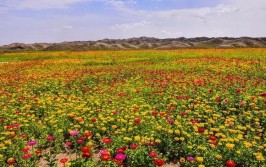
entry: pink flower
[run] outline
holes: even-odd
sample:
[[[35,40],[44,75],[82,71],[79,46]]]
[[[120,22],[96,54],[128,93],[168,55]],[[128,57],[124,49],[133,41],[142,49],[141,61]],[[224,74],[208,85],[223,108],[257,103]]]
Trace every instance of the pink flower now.
[[[187,160],[191,162],[193,162],[195,158],[190,156],[186,158],[188,159]]]
[[[168,119],[168,121],[167,119],[168,123],[173,123],[175,121],[172,119]]]
[[[29,141],[28,144],[29,146],[33,146],[37,144],[37,142],[35,141]]]
[[[126,159],[126,155],[124,154],[117,154],[115,157],[116,160],[124,161]]]
[[[108,151],[106,150],[100,150],[100,152],[99,153],[103,155],[108,153]]]
[[[70,133],[70,136],[77,136],[79,133],[80,132],[76,130],[72,130]]]

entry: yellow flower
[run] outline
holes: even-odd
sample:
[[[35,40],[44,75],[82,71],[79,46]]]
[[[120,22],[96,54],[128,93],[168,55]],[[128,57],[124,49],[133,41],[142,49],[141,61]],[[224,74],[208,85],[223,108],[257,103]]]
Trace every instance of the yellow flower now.
[[[196,157],[196,161],[200,163],[204,162],[203,161],[203,157]]]
[[[140,136],[135,136],[134,139],[136,141],[140,141],[141,137],[140,139]]]
[[[180,140],[183,141],[186,139],[184,137],[180,137]]]
[[[173,130],[168,130],[169,135],[170,134],[173,134]]]
[[[216,158],[220,160],[222,159],[222,156],[218,154],[217,156],[216,154]]]
[[[205,167],[205,165],[200,165],[197,167]]]
[[[157,143],[161,143],[161,140],[160,139],[156,139],[155,142]]]
[[[180,163],[184,163],[185,162],[185,158],[181,157],[180,159]]]
[[[230,150],[234,148],[235,145],[233,144],[227,143],[225,146],[226,148]]]
[[[179,138],[177,137],[173,138],[176,140],[174,141],[179,141]]]
[[[1,155],[0,153],[0,159],[4,158],[3,157],[2,153]]]

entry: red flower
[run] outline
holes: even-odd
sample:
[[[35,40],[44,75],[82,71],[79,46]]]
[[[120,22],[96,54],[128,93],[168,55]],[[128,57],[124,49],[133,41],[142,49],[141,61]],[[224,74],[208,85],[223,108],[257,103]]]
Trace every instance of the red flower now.
[[[92,135],[93,134],[89,131],[85,131],[84,134],[85,137],[91,137]]]
[[[102,139],[103,143],[108,144],[112,143],[111,142],[111,139],[107,137],[106,137]]]
[[[80,139],[78,139],[77,142],[79,144],[83,144],[84,142],[84,140]]]
[[[134,120],[135,124],[140,124],[141,123],[141,119],[139,118],[137,118]]]
[[[90,158],[92,155],[88,152],[83,152],[82,157],[85,158]]]
[[[265,97],[266,97],[266,92],[264,92],[260,94],[260,96]]]
[[[90,148],[87,146],[83,146],[81,150],[83,153],[87,153],[90,152]]]
[[[48,141],[53,141],[54,139],[54,137],[52,136],[47,136],[46,139]]]
[[[11,157],[11,159],[10,157],[7,161],[8,164],[14,164],[15,163],[15,159]]]
[[[101,156],[101,160],[104,161],[109,161],[111,158],[110,154],[102,154]]]
[[[201,128],[203,127],[199,128],[198,129],[198,133],[204,133],[205,129],[206,128]]]
[[[138,146],[136,144],[132,144],[131,143],[130,148],[133,150],[137,149]]]
[[[34,152],[37,154],[41,154],[42,152],[43,151],[39,149]]]
[[[236,166],[235,162],[231,160],[227,160],[226,163],[225,163],[227,167],[236,167]]]
[[[186,116],[187,115],[186,112],[182,111],[181,114],[181,116]]]
[[[122,148],[117,148],[116,151],[118,153],[124,154],[126,149],[125,149],[121,147]]]
[[[93,118],[90,120],[94,123],[97,122],[97,118]]]
[[[155,152],[150,152],[149,156],[153,158],[155,158],[158,154]]]
[[[25,147],[21,150],[25,153],[29,153],[28,152],[30,149],[30,147]]]
[[[64,157],[60,159],[60,163],[65,164],[68,160],[68,158]]]
[[[162,159],[154,159],[154,164],[157,166],[163,166],[164,164],[164,160]]]
[[[25,154],[21,157],[24,159],[28,159],[32,157],[32,154]]]
[[[210,137],[209,135],[209,140],[215,141],[217,138],[216,137],[211,135]]]
[[[154,115],[157,115],[158,113],[159,112],[155,110],[151,113]]]

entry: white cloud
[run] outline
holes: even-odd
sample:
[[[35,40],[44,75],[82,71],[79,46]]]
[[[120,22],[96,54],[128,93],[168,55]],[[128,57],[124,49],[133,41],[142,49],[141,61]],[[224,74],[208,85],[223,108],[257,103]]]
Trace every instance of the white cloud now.
[[[62,29],[67,30],[72,30],[73,28],[73,26],[67,25],[66,25],[62,27]]]
[[[131,4],[138,1],[106,0],[38,0],[21,0],[1,0],[0,5],[1,24],[0,25],[0,44],[4,44],[14,42],[54,42],[78,40],[94,40],[106,38],[124,38],[142,36],[149,36],[161,38],[166,38],[182,36],[188,37],[209,36],[230,36],[234,37],[245,36],[266,36],[266,0],[223,0],[223,4],[220,4],[214,7],[210,7],[187,9],[178,9],[156,11],[140,10],[130,8]],[[26,9],[39,10],[51,8],[70,8],[72,4],[85,2],[86,1],[97,1],[110,6],[108,14],[104,13],[85,13],[77,16],[61,13],[58,15],[44,18],[20,16],[8,10],[13,9],[19,10]],[[1,13],[8,12],[4,15]]]
[[[1,0],[0,5],[0,6],[4,6],[9,9],[30,9],[37,10],[50,9],[67,8],[69,5],[77,3],[85,2],[91,0]]]
[[[144,20],[140,22],[131,23],[121,24],[117,24],[111,28],[114,30],[118,30],[116,29],[124,31],[134,30],[136,29],[145,27],[151,23],[149,22]]]

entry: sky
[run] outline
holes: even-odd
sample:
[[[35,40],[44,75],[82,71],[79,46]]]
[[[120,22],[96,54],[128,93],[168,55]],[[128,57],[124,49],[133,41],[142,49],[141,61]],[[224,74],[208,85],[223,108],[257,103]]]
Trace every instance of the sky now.
[[[0,45],[10,44],[16,42],[24,43],[47,42],[79,41],[98,40],[106,38],[113,39],[120,39],[143,36],[161,38],[196,37],[239,37],[243,36],[256,37],[266,37],[266,0],[0,0]]]

